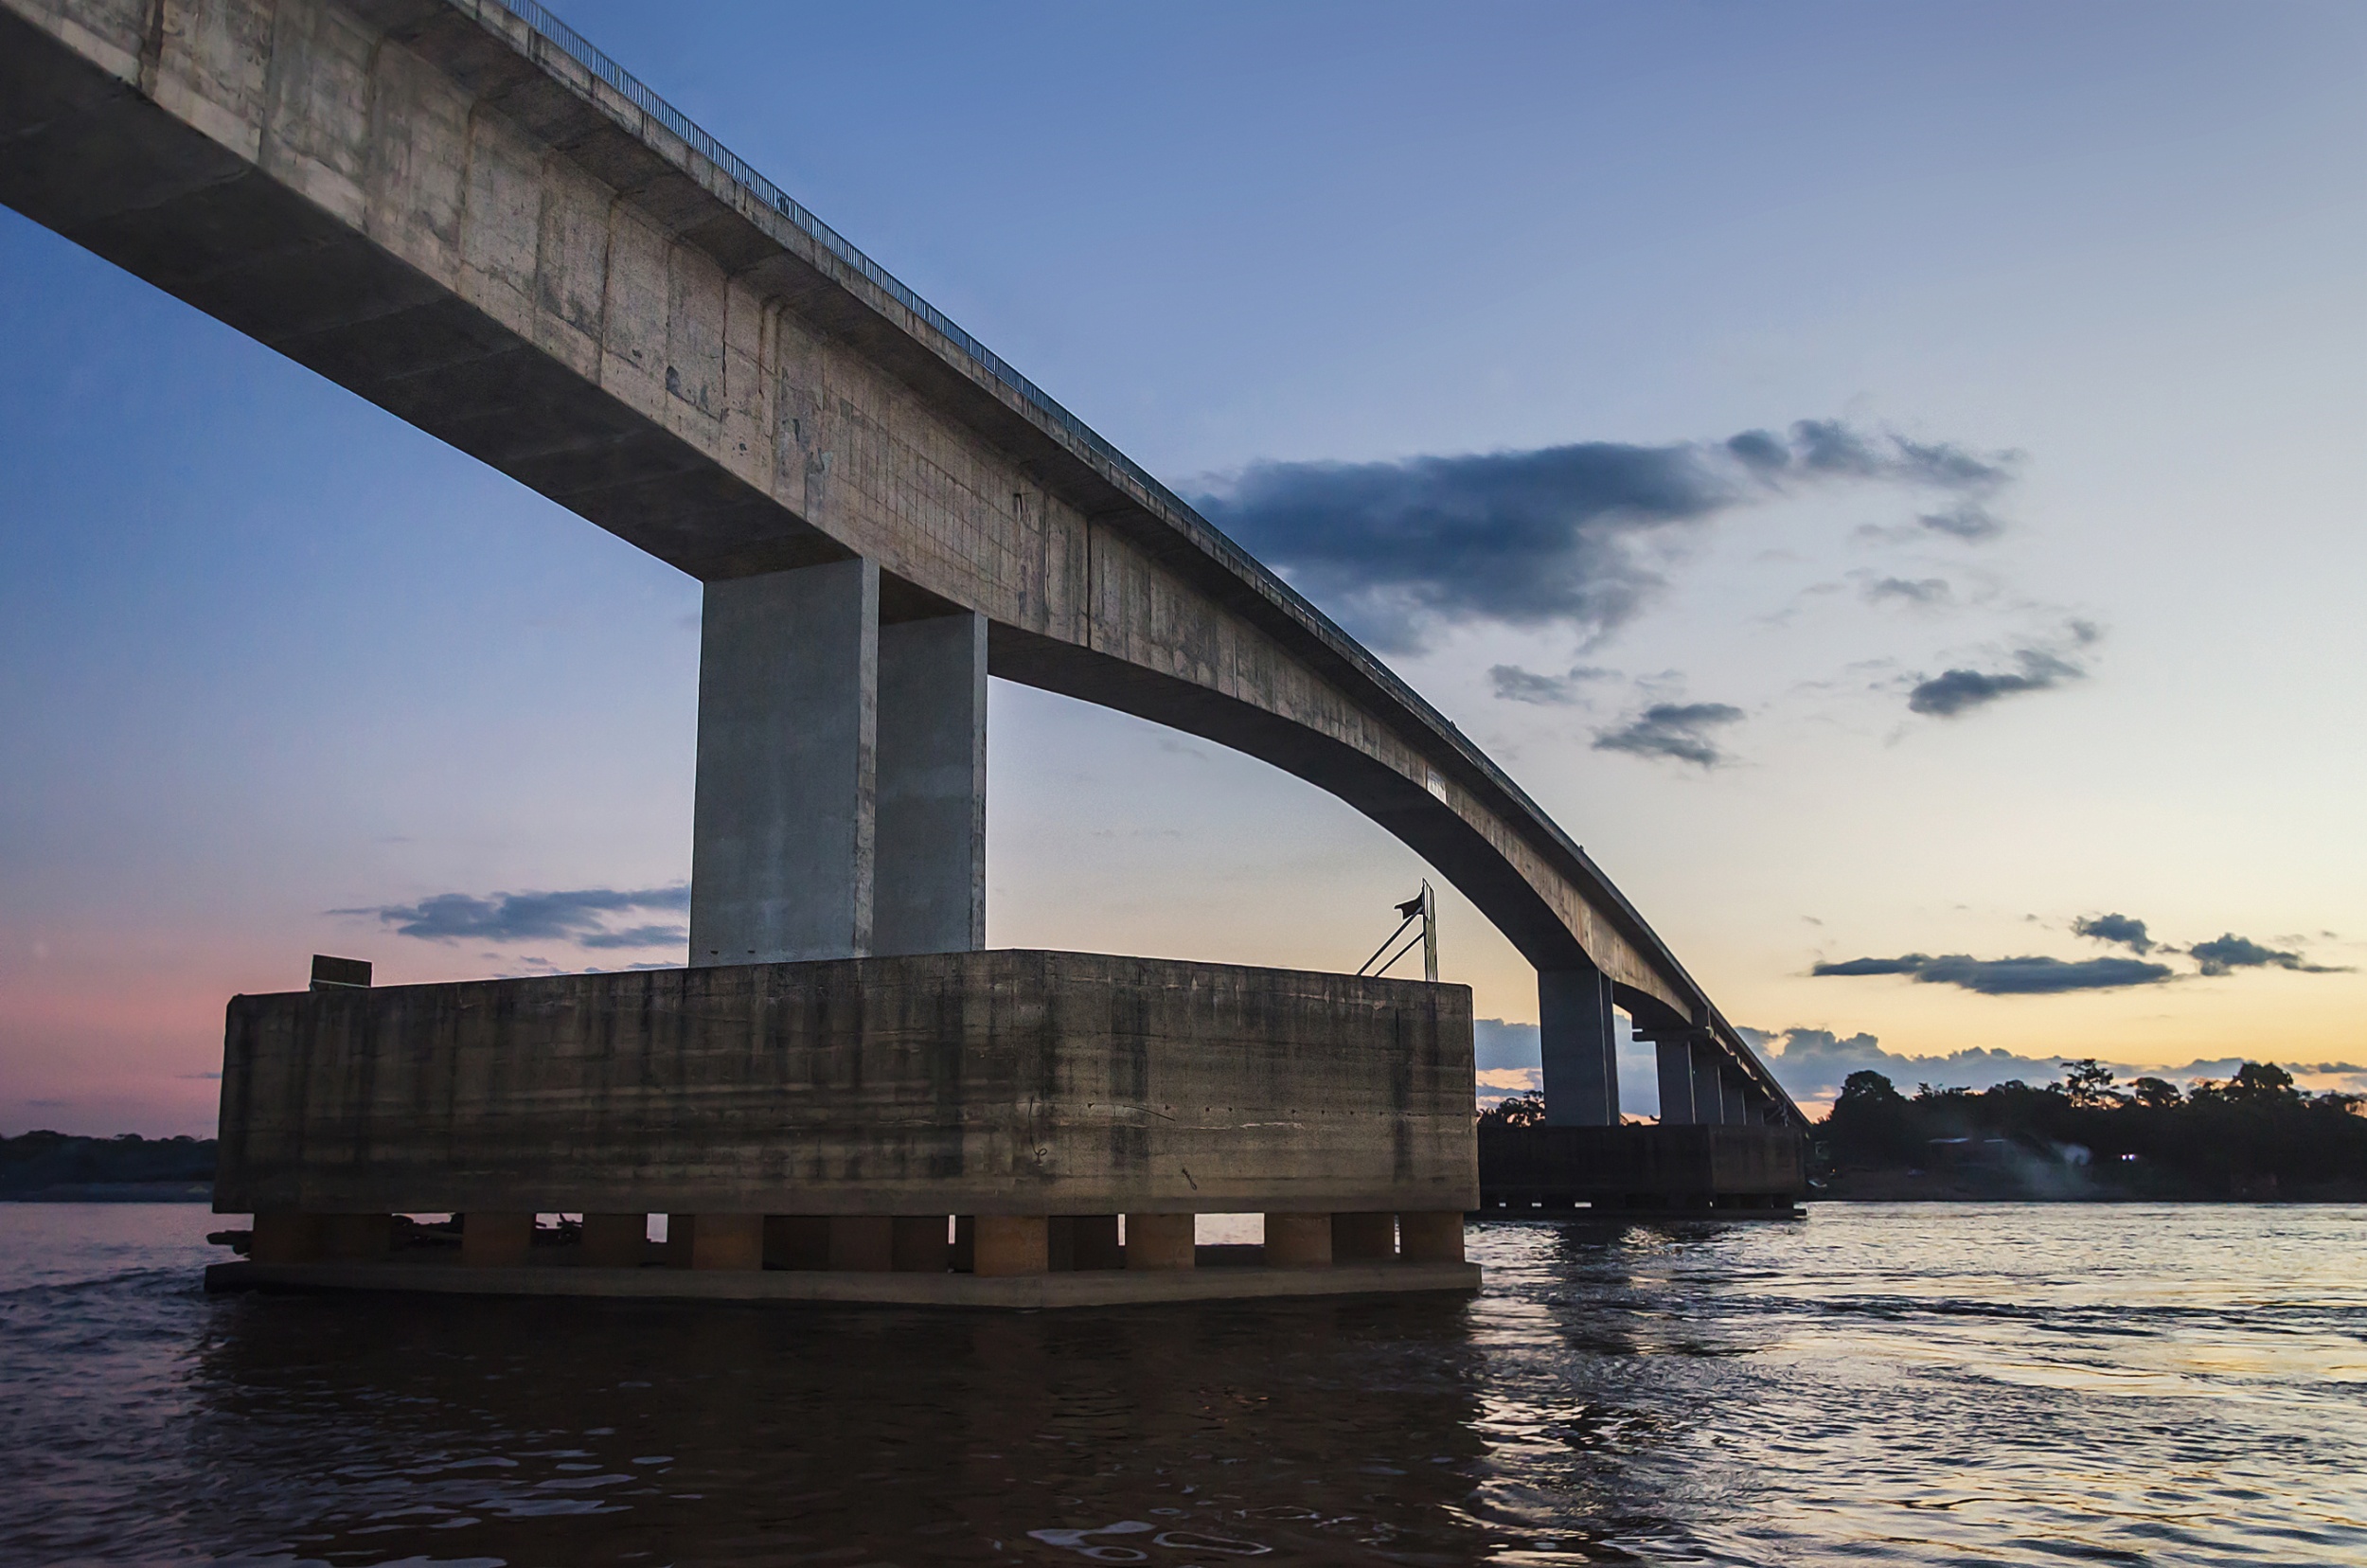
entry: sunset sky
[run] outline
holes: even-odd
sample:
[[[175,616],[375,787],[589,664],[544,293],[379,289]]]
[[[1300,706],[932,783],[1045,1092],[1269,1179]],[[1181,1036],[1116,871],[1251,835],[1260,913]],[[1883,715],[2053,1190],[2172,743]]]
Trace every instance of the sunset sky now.
[[[1589,849],[1804,1099],[1873,1063],[1907,1084],[2047,1077],[2059,1057],[2210,1073],[2241,1057],[2283,1061],[2311,1085],[2367,1087],[2366,663],[2367,428],[2367,10],[2354,5],[1783,5],[812,7],[568,1],[569,22],[1283,572],[1435,703]],[[4,209],[0,218],[0,1131],[210,1131],[226,998],[301,986],[311,952],[372,958],[382,983],[677,961],[689,848],[699,592],[690,579]],[[996,683],[989,732],[989,942],[1340,970],[1363,960],[1427,868],[1348,808],[1259,763],[1123,717]],[[1534,1024],[1534,973],[1443,883],[1441,964],[1488,1019]],[[1522,1083],[1534,1033],[1486,1028],[1481,1057],[1495,1088]]]

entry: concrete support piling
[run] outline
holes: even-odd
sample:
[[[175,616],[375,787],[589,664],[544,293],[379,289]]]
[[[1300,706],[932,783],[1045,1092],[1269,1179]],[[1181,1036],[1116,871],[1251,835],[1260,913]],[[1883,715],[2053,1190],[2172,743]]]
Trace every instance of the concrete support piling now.
[[[1417,1263],[1460,1263],[1465,1261],[1465,1237],[1464,1215],[1459,1212],[1401,1213],[1397,1218],[1401,1243],[1399,1251],[1404,1261]]]
[[[334,1214],[319,1217],[322,1222],[321,1257],[330,1261],[366,1261],[385,1258],[392,1250],[393,1215],[374,1212],[370,1214]]]
[[[785,1270],[824,1270],[829,1267],[830,1220],[824,1216],[768,1215],[764,1223],[764,1260],[767,1267]]]
[[[755,1270],[763,1267],[763,1216],[756,1214],[702,1214],[694,1217],[686,1266],[694,1270]]]
[[[1119,1218],[1116,1214],[1069,1216],[1073,1238],[1072,1267],[1077,1270],[1118,1270],[1125,1266]]]
[[[1055,1273],[1065,1272],[1123,1269],[1125,1263],[1117,1215],[1071,1215],[1051,1217],[1048,1222],[1048,1267]]]
[[[536,1217],[530,1213],[470,1211],[461,1216],[461,1260],[464,1265],[493,1267],[518,1266],[528,1262]]]
[[[947,1216],[896,1217],[892,1222],[892,1264],[897,1273],[946,1273],[952,1267],[952,1253]]]
[[[895,1220],[884,1216],[834,1216],[828,1221],[828,1267],[836,1271],[886,1273],[895,1271]]]
[[[1335,1263],[1368,1262],[1386,1260],[1396,1256],[1396,1215],[1389,1213],[1341,1213],[1332,1215],[1332,1256]]]
[[[1166,1270],[1194,1268],[1196,1261],[1196,1217],[1189,1213],[1130,1213],[1124,1217],[1124,1263],[1127,1270]]]
[[[322,1216],[286,1212],[257,1212],[253,1217],[249,1256],[253,1262],[271,1264],[315,1262],[324,1255]]]
[[[586,1213],[582,1217],[580,1262],[585,1266],[610,1268],[637,1268],[648,1260],[648,1214]]]
[[[957,1215],[954,1220],[952,1266],[954,1272],[964,1274],[975,1274],[976,1251],[976,1220],[974,1216]]]
[[[1047,1217],[1028,1216],[980,1215],[973,1219],[973,1273],[984,1277],[1041,1274],[1049,1271]]]
[[[1333,1260],[1333,1216],[1328,1214],[1270,1213],[1264,1215],[1264,1261],[1271,1267],[1329,1267]]]

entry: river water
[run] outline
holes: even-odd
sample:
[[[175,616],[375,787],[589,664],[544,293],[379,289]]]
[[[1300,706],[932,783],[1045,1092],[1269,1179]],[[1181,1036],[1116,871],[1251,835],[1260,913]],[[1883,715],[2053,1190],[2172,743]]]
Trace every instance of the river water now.
[[[1490,1277],[1479,1298],[1161,1308],[1015,1314],[533,1301],[204,1296],[197,1284],[214,1218],[194,1206],[0,1204],[0,1563],[707,1564],[1391,1562],[2367,1564],[2367,1210],[2338,1207],[1824,1204],[1806,1222],[1622,1229],[1511,1221],[1474,1224],[1469,1246]]]

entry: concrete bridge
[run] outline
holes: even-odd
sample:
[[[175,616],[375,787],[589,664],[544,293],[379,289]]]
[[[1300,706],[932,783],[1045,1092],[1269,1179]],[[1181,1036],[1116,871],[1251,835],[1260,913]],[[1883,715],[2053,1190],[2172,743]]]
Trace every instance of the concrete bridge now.
[[[1331,793],[1388,829],[1461,889],[1539,970],[1549,1120],[1576,1126],[1617,1121],[1614,1007],[1658,1045],[1664,1122],[1800,1124],[1798,1110],[1635,907],[1502,771],[1366,650],[1136,465],[539,8],[492,0],[0,0],[0,201],[692,575],[705,585],[691,931],[694,966],[961,952],[982,947],[986,675],[1125,710],[1265,759]]]

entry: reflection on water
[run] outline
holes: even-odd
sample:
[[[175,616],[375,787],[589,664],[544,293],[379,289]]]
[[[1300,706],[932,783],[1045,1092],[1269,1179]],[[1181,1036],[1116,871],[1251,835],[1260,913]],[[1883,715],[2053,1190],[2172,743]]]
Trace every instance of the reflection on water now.
[[[1846,1556],[1904,1561],[2367,1562],[2367,1215],[2345,1209],[1824,1205],[1804,1224],[1611,1229],[1496,1221],[1471,1233],[1491,1284],[1480,1299],[1249,1304],[1021,1314],[587,1302],[203,1296],[194,1287],[211,1218],[194,1207],[0,1207],[0,1454],[17,1484],[0,1490],[0,1561],[581,1564],[1379,1561],[1820,1562]]]

